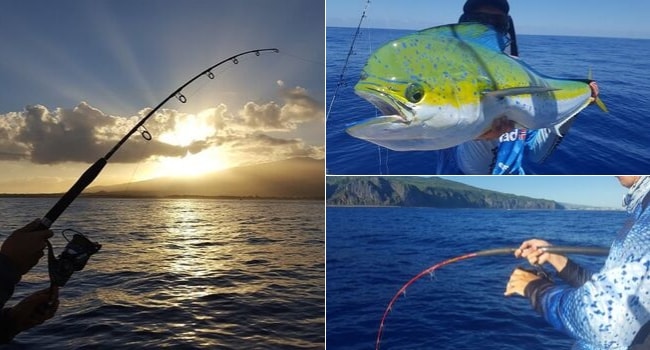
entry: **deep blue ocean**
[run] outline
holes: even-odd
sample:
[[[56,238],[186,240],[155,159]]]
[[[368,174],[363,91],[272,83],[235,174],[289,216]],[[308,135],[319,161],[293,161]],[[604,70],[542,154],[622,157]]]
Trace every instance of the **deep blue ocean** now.
[[[644,174],[650,172],[650,84],[648,72],[650,68],[650,40],[605,38],[518,35],[520,57],[541,73],[552,76],[568,78],[587,78],[590,68],[593,73],[593,78],[598,81],[602,98],[611,113],[606,114],[594,106],[590,106],[581,113],[556,151],[543,164],[531,164],[526,167],[528,173],[545,174]],[[327,27],[327,107],[332,106],[327,122],[326,135],[327,173],[334,175],[377,174],[387,175],[410,174],[434,174],[438,152],[397,152],[351,137],[345,133],[346,125],[376,116],[376,111],[372,105],[354,94],[353,90],[362,68],[372,51],[388,41],[413,32],[403,30],[363,29],[356,42],[344,78],[339,79],[356,28],[343,28]],[[344,84],[339,90],[333,103],[334,92],[339,81]]]
[[[524,240],[534,237],[543,238],[557,245],[608,246],[628,215],[622,211],[545,211],[364,207],[328,207],[326,211],[327,235],[326,245],[327,287],[326,310],[327,324],[326,335],[327,349],[348,350],[372,349],[383,312],[389,301],[404,283],[426,268],[449,258],[484,249],[517,246]],[[445,266],[435,272],[434,277],[426,277],[414,283],[395,304],[387,319],[381,349],[471,349],[530,350],[571,349],[572,339],[555,330],[533,311],[527,300],[519,297],[503,297],[505,286],[513,269],[525,262],[509,255],[469,259]],[[604,257],[572,256],[577,261],[595,271],[604,263]]]
[[[320,201],[211,200],[191,199],[81,199],[75,201],[54,226],[55,236],[51,241],[58,255],[66,244],[59,231],[66,227],[88,233],[89,238],[104,245],[90,260],[83,271],[76,272],[60,292],[60,307],[55,317],[29,331],[19,334],[6,349],[324,349],[325,326],[324,203]],[[20,227],[46,212],[57,199],[33,199],[1,198],[0,204],[3,220],[0,241],[12,230]],[[48,286],[46,258],[41,261],[17,286],[14,298],[5,306],[10,306],[28,294]]]

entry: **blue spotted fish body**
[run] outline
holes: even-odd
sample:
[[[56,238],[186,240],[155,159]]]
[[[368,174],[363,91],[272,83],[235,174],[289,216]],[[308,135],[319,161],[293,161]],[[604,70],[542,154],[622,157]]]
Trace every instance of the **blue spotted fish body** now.
[[[627,350],[640,328],[650,320],[650,209],[639,204],[614,241],[604,267],[582,286],[578,288],[562,287],[556,286],[541,298],[543,315],[554,327],[567,333],[577,340],[573,350]]]
[[[507,55],[501,51],[503,36],[490,27],[475,23],[465,23],[431,28],[395,40],[376,50],[367,61],[354,92],[375,105],[385,115],[355,124],[346,130],[350,135],[397,151],[444,149],[475,139],[490,129],[497,119],[505,118],[529,129],[549,128],[570,118],[593,102],[592,91],[585,79],[558,79],[539,74],[521,60]]]

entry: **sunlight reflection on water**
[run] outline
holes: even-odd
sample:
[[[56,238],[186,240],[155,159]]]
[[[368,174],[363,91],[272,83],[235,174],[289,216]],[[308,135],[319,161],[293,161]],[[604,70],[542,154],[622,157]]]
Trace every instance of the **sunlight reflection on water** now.
[[[216,347],[255,348],[324,348],[324,207],[321,201],[261,201],[174,199],[80,199],[55,223],[57,228],[71,227],[89,234],[90,238],[103,244],[102,250],[90,260],[84,271],[76,273],[61,292],[61,305],[57,316],[43,325],[16,338],[16,345],[43,348],[71,348],[131,346],[141,348],[156,348],[162,346],[190,348]],[[19,227],[31,220],[24,215],[38,216],[50,206],[51,199],[0,199],[0,210],[6,213],[5,228]],[[46,265],[43,259],[17,288],[14,300],[46,285]],[[65,243],[56,231],[52,242],[58,253]]]

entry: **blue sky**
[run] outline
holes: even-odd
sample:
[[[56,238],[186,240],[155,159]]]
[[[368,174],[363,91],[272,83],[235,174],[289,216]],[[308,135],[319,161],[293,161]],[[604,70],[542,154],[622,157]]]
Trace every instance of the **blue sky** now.
[[[617,178],[612,176],[486,176],[441,176],[443,178],[481,188],[537,198],[549,199],[564,203],[568,203],[611,208],[621,208],[622,200],[628,190],[620,184]]]
[[[324,108],[325,6],[323,1],[283,0],[145,0],[131,1],[109,0],[31,0],[27,1],[4,1],[0,15],[0,43],[0,80],[3,85],[0,104],[0,192],[25,192],[34,183],[38,192],[61,191],[91,163],[104,154],[135,121],[191,77],[219,61],[244,51],[265,48],[278,48],[281,53],[243,56],[237,65],[228,63],[215,70],[216,79],[201,78],[183,91],[189,101],[185,105],[172,99],[162,112],[146,124],[153,136],[152,142],[145,143],[134,137],[116,155],[98,181],[107,184],[163,176],[190,175],[194,169],[206,172],[236,166],[306,156],[321,159],[324,155]]]
[[[511,13],[518,33],[527,34],[641,38],[650,38],[650,22],[647,17],[650,12],[650,2],[635,0],[606,1],[602,0],[546,0],[542,1],[520,0],[510,0]],[[411,29],[421,29],[437,25],[456,22],[461,14],[464,0],[405,0],[401,1],[387,0],[373,0],[368,7],[367,17],[364,21],[364,27]],[[327,25],[354,27],[358,25],[366,0],[327,0]]]

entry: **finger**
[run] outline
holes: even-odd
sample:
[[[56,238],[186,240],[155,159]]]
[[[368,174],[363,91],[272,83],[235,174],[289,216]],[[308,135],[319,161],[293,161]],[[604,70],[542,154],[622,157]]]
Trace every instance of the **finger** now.
[[[540,253],[537,251],[533,252],[527,257],[527,258],[530,264],[532,265],[536,265],[540,264]]]
[[[512,274],[511,281],[512,282],[514,282],[513,279],[521,279],[522,275],[523,276],[530,273],[528,271],[523,269],[519,267],[516,267]]]
[[[542,252],[538,257],[538,264],[540,264],[540,265],[545,263],[548,262],[549,258],[550,258],[550,254],[546,252]]]
[[[522,250],[522,257],[527,258],[530,256],[535,254],[537,250],[533,247],[529,247]]]
[[[44,240],[45,240],[52,237],[53,236],[53,232],[52,231],[48,229],[43,229],[45,230],[40,230],[34,231],[34,234],[38,237]]]
[[[519,251],[523,253],[523,251],[531,249],[531,247],[533,247],[532,240],[527,240],[523,242],[522,242],[518,249]]]
[[[37,231],[39,228],[41,224],[40,223],[40,219],[35,219],[23,227],[16,231],[25,232]]]
[[[45,234],[45,238],[47,238],[45,239],[53,237],[53,231],[48,229],[49,230],[44,230]]]
[[[35,259],[33,261],[32,267],[36,265],[44,255],[44,254],[43,250],[37,250],[39,251],[35,252]]]

